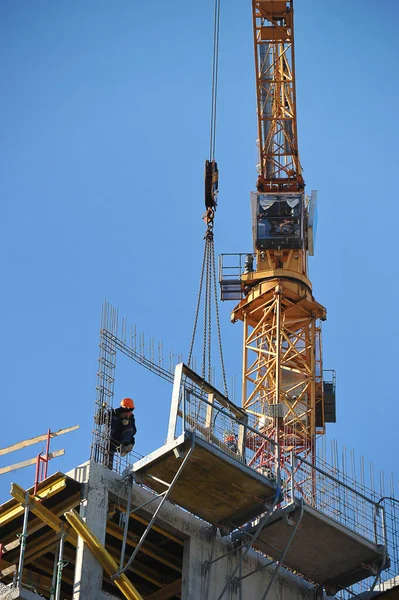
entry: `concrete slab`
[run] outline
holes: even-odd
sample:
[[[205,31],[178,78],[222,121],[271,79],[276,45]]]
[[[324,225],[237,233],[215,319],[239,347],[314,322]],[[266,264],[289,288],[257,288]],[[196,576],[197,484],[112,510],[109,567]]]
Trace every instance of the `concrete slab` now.
[[[284,560],[284,564],[291,569],[335,592],[360,581],[375,573],[382,564],[384,554],[383,547],[375,544],[338,523],[311,507],[305,504],[302,520],[294,537]],[[279,559],[290,537],[292,530],[300,515],[300,508],[296,503],[277,511],[271,521],[264,527],[253,547],[276,559]],[[255,527],[248,527],[247,532],[254,531]]]
[[[165,491],[165,486],[149,477],[149,475],[170,483],[181,464],[182,458],[176,458],[176,453],[186,454],[194,442],[193,452],[167,499],[207,521],[228,530],[232,530],[253,519],[264,511],[266,506],[275,498],[277,486],[275,482],[268,479],[246,465],[222,452],[218,448],[198,437],[192,438],[191,432],[186,432],[171,443],[167,444],[134,464],[133,469],[136,476],[140,476],[144,484],[158,492]]]

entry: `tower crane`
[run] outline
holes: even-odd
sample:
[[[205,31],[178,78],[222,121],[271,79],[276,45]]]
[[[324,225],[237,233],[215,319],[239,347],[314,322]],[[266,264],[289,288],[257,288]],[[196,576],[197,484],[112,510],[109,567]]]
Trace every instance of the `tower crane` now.
[[[308,272],[308,256],[313,255],[316,191],[306,196],[298,150],[295,78],[293,0],[252,0],[256,80],[259,157],[257,190],[251,193],[251,209],[254,252],[248,255],[236,281],[225,273],[222,254],[220,283],[222,299],[241,299],[231,314],[232,322],[243,321],[242,405],[248,414],[255,429],[278,442],[280,449],[280,468],[285,469],[292,452],[314,462],[316,458],[316,438],[325,432],[325,421],[334,420],[335,390],[329,389],[326,398],[332,411],[325,411],[325,387],[323,381],[321,332],[320,321],[326,320],[326,309],[314,299]],[[255,436],[252,443],[264,469],[273,472],[277,469],[277,456],[272,456],[263,446],[265,438]]]

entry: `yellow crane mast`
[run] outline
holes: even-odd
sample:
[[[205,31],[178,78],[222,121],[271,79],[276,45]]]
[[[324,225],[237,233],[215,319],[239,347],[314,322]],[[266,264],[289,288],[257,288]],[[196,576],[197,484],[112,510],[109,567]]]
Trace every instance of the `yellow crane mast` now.
[[[244,296],[232,312],[232,321],[242,320],[244,327],[242,389],[242,405],[250,416],[257,430],[278,441],[281,448],[281,465],[284,470],[292,451],[314,461],[317,435],[324,433],[325,426],[322,363],[321,330],[319,320],[326,319],[326,309],[314,299],[308,273],[308,255],[313,253],[313,227],[316,192],[306,197],[298,152],[295,85],[293,0],[252,0],[255,56],[259,152],[257,191],[251,193],[251,202],[254,254],[247,256],[244,270],[240,279],[240,292]],[[262,446],[262,438],[250,440],[261,458],[264,470],[276,471],[276,457],[270,456]]]

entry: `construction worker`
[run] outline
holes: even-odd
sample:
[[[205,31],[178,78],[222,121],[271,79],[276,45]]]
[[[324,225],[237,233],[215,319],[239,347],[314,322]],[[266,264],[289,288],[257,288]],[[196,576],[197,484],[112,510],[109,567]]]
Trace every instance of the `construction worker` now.
[[[224,443],[225,443],[227,447],[232,453],[237,454],[239,453],[238,442],[238,436],[232,431],[225,431],[224,434]]]
[[[107,409],[105,404],[100,410],[96,418],[97,424],[107,424],[109,429],[109,449],[108,456],[105,456],[105,464],[109,469],[113,469],[113,460],[115,452],[119,452],[121,456],[126,456],[133,449],[135,442],[136,427],[135,420],[133,413],[135,406],[134,401],[130,398],[123,398],[120,403],[120,407],[115,409]]]

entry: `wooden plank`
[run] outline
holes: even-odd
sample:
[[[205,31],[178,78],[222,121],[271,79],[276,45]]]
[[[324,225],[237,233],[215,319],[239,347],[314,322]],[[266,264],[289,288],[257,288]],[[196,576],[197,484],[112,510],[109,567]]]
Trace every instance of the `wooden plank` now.
[[[90,530],[86,523],[85,523],[74,509],[65,513],[67,520],[88,547],[105,570],[111,576],[118,572],[117,564],[97,538]],[[124,573],[114,579],[114,583],[118,587],[128,600],[143,600],[142,597]]]
[[[37,457],[24,461],[10,465],[9,466],[0,468],[0,475],[29,466],[34,465],[37,461]],[[52,460],[54,458],[61,456],[65,454],[65,449],[60,449],[62,450],[57,450],[53,452],[48,454],[48,460]]]
[[[35,540],[27,540],[27,546],[25,554],[25,564],[28,564],[29,562],[34,560],[33,556],[41,556],[41,554],[48,552],[50,547],[57,544],[59,540],[59,537],[52,529]],[[5,556],[7,561],[13,564],[19,562],[19,550],[18,548],[8,552]],[[0,577],[2,575],[0,567]]]
[[[54,574],[53,573],[54,565],[54,561],[43,556],[34,561],[34,565],[38,567],[41,570],[50,575]],[[63,569],[62,576],[62,580],[66,583],[70,585],[74,585],[74,577],[73,572]]]
[[[156,531],[166,537],[167,537],[172,541],[182,546],[184,545],[184,541],[178,538],[172,534],[156,525],[153,525],[152,528],[155,532]],[[150,521],[142,517],[136,513],[130,515],[130,518],[132,518],[143,524],[148,525]]]
[[[42,441],[46,440],[48,436],[47,433],[23,441],[4,448],[0,449],[0,456],[9,453],[29,446]],[[56,432],[50,432],[50,437],[51,439],[60,435],[70,432],[79,428],[79,424],[68,428],[61,429]]]
[[[136,558],[131,565],[127,571],[139,575],[143,579],[144,579],[156,586],[162,588],[165,584],[165,579],[162,579],[162,575],[160,571],[147,566],[142,563]],[[120,549],[107,544],[106,550],[119,566],[120,558]]]
[[[181,592],[182,579],[180,578],[166,586],[160,590],[146,597],[146,600],[168,600],[180,592]]]
[[[23,568],[23,582],[32,585],[36,588],[40,589],[43,591],[47,591],[51,588],[52,578],[49,578],[44,575],[37,573],[31,569]],[[16,564],[9,563],[3,559],[0,561],[0,565],[2,569],[2,572],[7,572],[7,575],[1,577],[12,576],[16,568]]]
[[[58,533],[62,531],[65,533],[69,542],[76,546],[77,544],[77,537],[75,532],[64,522],[42,504],[37,501],[33,496],[29,496],[29,503],[30,511],[38,517],[51,528]],[[25,503],[26,492],[23,488],[12,482],[10,494],[22,505]]]
[[[49,498],[58,493],[58,492],[66,487],[66,477],[62,476],[54,481],[52,481],[40,489],[35,497],[42,500]],[[23,514],[24,510],[23,506],[19,505],[12,505],[0,512],[0,526],[3,526],[12,520]]]
[[[76,507],[79,504],[81,492],[79,491],[66,499],[52,508],[52,512],[58,517],[64,514],[66,511]],[[20,546],[20,538],[16,535],[20,533],[20,527],[19,527],[2,538],[3,546],[6,552],[8,552]],[[41,519],[35,518],[28,522],[28,537],[45,527],[46,525]]]
[[[183,568],[178,563],[178,562],[172,559],[171,555],[155,545],[149,542],[145,542],[141,547],[141,552],[153,558],[167,566],[181,573]],[[109,521],[107,524],[106,532],[119,540],[123,540],[123,529],[114,523]],[[127,544],[132,547],[136,547],[140,536],[134,536],[128,531],[127,540]]]

